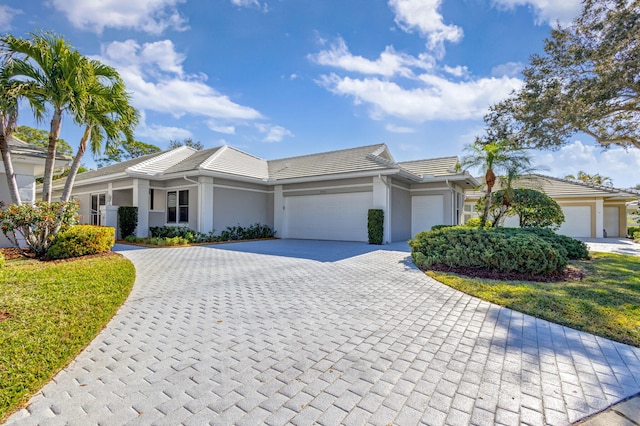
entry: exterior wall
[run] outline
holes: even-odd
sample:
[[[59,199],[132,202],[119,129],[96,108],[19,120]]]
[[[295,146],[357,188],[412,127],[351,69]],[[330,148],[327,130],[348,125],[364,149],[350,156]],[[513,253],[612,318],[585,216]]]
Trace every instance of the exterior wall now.
[[[14,160],[14,172],[16,175],[16,181],[21,200],[24,203],[28,203],[36,201],[35,187],[34,166],[27,164],[20,164]],[[5,173],[0,173],[0,200],[7,204],[11,204],[11,198]],[[10,247],[12,246],[0,231],[0,247]],[[5,171],[3,167],[1,171]]]
[[[443,199],[443,225],[454,225],[457,221],[454,217],[456,214],[455,203],[457,196],[453,189],[456,188],[447,186],[445,182],[439,182],[435,183],[427,183],[411,184],[411,197],[434,195],[442,195]]]
[[[124,190],[113,190],[112,195],[111,204],[115,206],[133,206],[133,193],[132,189],[128,189]]]
[[[392,181],[391,196],[391,208],[392,212],[391,221],[391,241],[408,241],[411,237],[411,195],[409,185],[394,181]]]
[[[218,186],[217,179],[214,183],[213,206],[213,226],[217,233],[225,230],[227,226],[237,226],[235,225],[248,226],[257,223],[266,224],[273,227],[273,210],[272,197],[270,197],[268,191],[263,188],[262,193],[255,190],[234,189]]]

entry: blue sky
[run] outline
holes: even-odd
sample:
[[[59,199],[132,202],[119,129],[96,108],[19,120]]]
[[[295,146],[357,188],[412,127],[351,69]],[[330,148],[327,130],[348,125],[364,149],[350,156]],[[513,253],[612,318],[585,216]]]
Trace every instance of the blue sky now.
[[[552,23],[568,23],[580,10],[580,0],[513,0],[165,0],[0,0],[0,32],[23,36],[38,30],[52,30],[65,36],[80,52],[116,67],[124,79],[142,118],[135,138],[166,148],[171,139],[193,138],[208,147],[228,144],[263,158],[269,159],[385,142],[397,161],[455,155],[461,156],[463,148],[483,132],[482,116],[490,105],[502,99],[521,84],[521,71],[531,54],[540,52]],[[582,170],[611,177],[616,187],[627,187],[640,183],[630,171],[640,169],[640,150],[613,149],[604,152],[585,136],[577,136],[560,150],[535,152],[536,163],[548,166],[547,174],[559,177]],[[61,136],[75,147],[81,132],[66,118]],[[21,115],[20,124],[35,126],[27,109]],[[48,121],[36,126],[48,129]],[[86,166],[95,166],[89,158]]]

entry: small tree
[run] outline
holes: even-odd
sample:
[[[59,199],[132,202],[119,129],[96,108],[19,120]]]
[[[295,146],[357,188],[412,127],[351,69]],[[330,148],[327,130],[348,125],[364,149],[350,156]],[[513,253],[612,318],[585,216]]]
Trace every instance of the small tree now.
[[[519,226],[523,228],[530,227],[540,227],[545,228],[558,229],[565,219],[562,209],[551,197],[537,190],[523,188],[513,189],[513,193],[509,207],[504,214],[502,211],[505,190],[496,191],[492,197],[491,204],[488,209],[493,220],[495,227],[503,215],[510,216],[519,216]],[[477,203],[476,209],[484,209],[485,205],[486,197],[482,197]]]
[[[138,207],[132,206],[122,206],[118,208],[118,216],[121,238],[125,238],[128,236],[133,235],[138,223]]]

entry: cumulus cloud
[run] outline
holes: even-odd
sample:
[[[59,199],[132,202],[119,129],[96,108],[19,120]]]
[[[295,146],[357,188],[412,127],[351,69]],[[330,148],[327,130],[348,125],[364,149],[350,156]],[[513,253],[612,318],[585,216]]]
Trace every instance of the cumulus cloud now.
[[[535,22],[538,24],[547,23],[553,25],[559,22],[563,25],[569,24],[575,17],[580,14],[582,0],[564,0],[560,1],[556,0],[492,0],[494,5],[499,8],[512,9],[519,6],[527,6],[532,9],[535,15]]]
[[[445,42],[457,42],[463,38],[463,30],[458,26],[445,24],[439,10],[440,5],[442,0],[389,0],[388,4],[395,14],[395,21],[404,31],[409,32],[416,30],[424,37],[428,40],[427,46],[431,49],[442,54]]]
[[[370,105],[370,116],[377,120],[385,116],[392,116],[418,122],[430,120],[460,120],[481,118],[487,112],[488,106],[503,99],[513,90],[521,87],[521,81],[514,78],[481,78],[468,81],[454,82],[433,74],[424,74],[418,77],[422,85],[415,88],[405,88],[394,82],[373,78],[358,79],[331,74],[322,76],[317,82],[335,94],[352,97],[356,105],[365,104]]]
[[[549,171],[542,172],[557,177],[563,177],[569,174],[576,174],[580,169],[592,175],[597,173],[611,178],[615,187],[623,188],[630,187],[640,183],[640,178],[636,179],[628,170],[636,170],[640,168],[640,150],[634,149],[614,148],[604,151],[600,146],[593,144],[586,144],[579,140],[577,140],[554,152],[545,151],[536,153],[533,160],[538,164],[543,164],[549,167]]]
[[[495,77],[500,77],[505,76],[514,77],[519,75],[525,67],[525,64],[518,62],[509,62],[507,63],[498,65],[494,67],[491,71],[491,75]]]
[[[206,124],[209,129],[215,132],[219,133],[228,134],[232,135],[235,134],[236,130],[235,126],[231,125],[223,125],[213,120],[208,120]]]
[[[262,133],[267,135],[263,138],[263,142],[279,142],[286,137],[291,137],[295,135],[289,130],[281,126],[266,124],[262,124],[260,123],[256,125],[258,130]]]
[[[146,119],[146,115],[143,109],[140,115],[140,121],[136,129],[136,135],[138,136],[147,138],[154,141],[163,142],[170,140],[180,140],[190,138],[193,136],[191,132],[186,129],[176,127],[159,125],[157,124],[147,124]]]
[[[55,0],[50,0],[50,4],[56,9],[64,13],[69,21],[78,28],[90,30],[100,33],[106,28],[128,28],[138,30],[152,34],[159,34],[168,28],[184,31],[187,27],[185,18],[177,11],[177,5],[187,0]]]
[[[256,0],[230,0],[233,5],[241,7],[260,6],[260,3]]]
[[[262,118],[261,114],[253,108],[237,104],[206,83],[207,77],[203,74],[185,74],[182,67],[184,56],[175,52],[173,43],[169,40],[140,44],[133,40],[129,40],[122,42],[113,42],[102,46],[100,60],[117,68],[132,95],[132,103],[139,108],[165,113],[178,117],[188,114],[198,115],[215,119],[228,119],[253,120]]]
[[[14,17],[19,14],[23,13],[22,10],[17,9],[10,7],[6,5],[0,5],[0,31],[5,31],[11,29],[11,23]]]
[[[425,70],[432,69],[435,61],[431,56],[424,54],[417,57],[406,54],[396,52],[392,46],[387,46],[376,60],[370,60],[361,56],[355,56],[349,50],[343,38],[338,38],[328,49],[308,56],[310,60],[321,65],[329,66],[342,69],[348,71],[371,75],[378,75],[389,77],[396,75],[407,77],[413,76],[413,72],[412,68],[417,68]]]

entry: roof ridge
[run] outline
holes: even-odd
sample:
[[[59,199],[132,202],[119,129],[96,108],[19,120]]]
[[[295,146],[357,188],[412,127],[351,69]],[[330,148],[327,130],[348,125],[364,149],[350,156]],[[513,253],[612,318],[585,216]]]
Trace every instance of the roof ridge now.
[[[335,150],[316,153],[300,155],[298,156],[287,157],[270,160],[266,160],[269,162],[288,160],[300,158],[311,157],[315,156],[335,153],[348,151],[367,148],[385,146],[385,143],[375,144],[348,148]]]
[[[612,186],[603,185],[599,184],[580,181],[576,179],[568,179],[551,176],[543,175],[536,173],[532,173],[528,176],[538,176],[538,177],[554,179],[554,180],[568,183],[575,184],[585,187],[604,190],[611,193],[618,192],[626,192],[632,194],[636,193],[628,190],[622,189]]]
[[[416,160],[402,161],[398,162],[398,164],[417,163],[415,162],[429,161],[445,159],[454,158],[458,159],[458,156],[454,155],[450,155],[452,156],[446,156],[431,158],[420,159]]]
[[[193,151],[191,155],[198,151],[188,146],[181,146],[170,150],[169,150],[157,156],[153,157],[129,167],[125,170],[130,171],[136,171],[146,166],[153,164],[162,160],[174,154],[182,151],[189,150]],[[178,164],[185,159],[175,163]]]
[[[198,165],[199,170],[200,169],[205,169],[209,167],[221,154],[229,148],[229,146],[227,145],[222,145],[222,146],[215,148],[210,148],[216,150],[204,161]]]

